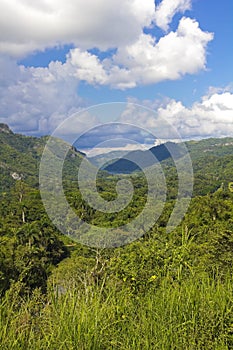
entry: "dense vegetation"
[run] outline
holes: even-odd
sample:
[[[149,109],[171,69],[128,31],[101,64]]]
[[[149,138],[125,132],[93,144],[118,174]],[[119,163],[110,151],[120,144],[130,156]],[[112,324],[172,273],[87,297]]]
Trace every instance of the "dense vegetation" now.
[[[170,233],[166,233],[166,224],[173,208],[177,192],[177,174],[170,158],[164,160],[163,165],[168,187],[168,198],[161,216],[152,229],[135,242],[115,249],[100,249],[83,246],[60,234],[48,218],[41,201],[38,186],[38,167],[46,138],[38,139],[14,134],[1,125],[0,137],[1,197],[0,216],[0,324],[0,337],[1,349],[94,349],[194,349],[233,349],[233,282],[232,273],[233,251],[233,174],[232,139],[213,139],[187,143],[193,160],[195,179],[193,197],[188,211],[180,225]],[[67,198],[74,210],[88,222],[101,226],[118,226],[130,220],[139,213],[145,202],[147,187],[145,179],[139,172],[130,175],[134,185],[135,193],[131,203],[124,211],[111,216],[93,210],[82,199],[77,186],[76,173],[82,154],[71,148],[66,160],[64,174],[64,185]],[[116,197],[115,186],[119,177],[101,172],[96,185],[102,197],[110,201]]]

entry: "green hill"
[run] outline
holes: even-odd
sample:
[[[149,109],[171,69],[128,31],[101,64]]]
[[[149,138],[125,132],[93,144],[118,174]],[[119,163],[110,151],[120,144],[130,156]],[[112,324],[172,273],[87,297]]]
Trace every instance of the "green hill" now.
[[[212,138],[196,141],[187,141],[185,144],[191,158],[194,172],[194,195],[204,195],[208,193],[212,193],[222,186],[228,187],[228,184],[233,181],[233,138]],[[103,169],[113,174],[130,174],[136,171],[137,172],[151,166],[155,159],[149,154],[151,153],[158,159],[163,167],[166,176],[168,187],[170,183],[174,184],[177,179],[176,169],[169,150],[173,150],[175,157],[172,158],[178,159],[182,157],[182,148],[179,144],[167,143],[167,144],[156,146],[147,151],[138,151],[130,152],[123,157],[105,166]],[[137,164],[141,164],[141,170],[139,167]]]
[[[16,181],[20,179],[33,188],[38,188],[38,183],[39,167],[41,156],[49,136],[37,137],[27,136],[13,133],[6,124],[0,124],[0,193],[9,191],[14,185]],[[204,195],[208,193],[212,193],[223,184],[227,187],[233,180],[233,138],[212,138],[198,141],[188,141],[185,144],[192,160],[194,172],[194,195]],[[142,169],[152,164],[156,160],[151,155],[151,153],[160,161],[164,169],[168,185],[174,186],[177,179],[176,170],[170,154],[169,149],[173,151],[177,159],[182,156],[183,151],[178,144],[172,143],[168,143],[154,147],[148,151],[137,151],[129,152],[125,157],[126,159],[121,158],[115,162],[107,165],[104,169],[111,173],[124,173],[129,174],[140,169],[138,165],[139,163]],[[66,158],[64,169],[63,169],[65,178],[71,181],[77,178],[77,170],[84,154],[71,147]],[[59,142],[65,142],[60,140]]]
[[[21,179],[30,186],[36,188],[38,187],[39,169],[40,160],[45,146],[50,136],[36,137],[27,136],[19,134],[15,134],[10,130],[8,126],[4,124],[0,124],[0,170],[1,168],[0,177],[0,193],[7,191],[14,185],[16,181]],[[83,158],[84,154],[78,151],[73,147],[70,146],[70,150],[66,158],[66,166],[69,170],[69,173],[76,173],[81,160]],[[59,142],[63,143],[64,141],[60,140]]]

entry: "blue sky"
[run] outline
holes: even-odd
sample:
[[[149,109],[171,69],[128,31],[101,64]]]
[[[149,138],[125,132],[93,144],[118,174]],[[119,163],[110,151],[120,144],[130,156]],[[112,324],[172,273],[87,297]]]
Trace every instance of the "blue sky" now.
[[[33,4],[26,0],[10,1],[0,0],[0,60],[1,64],[0,91],[0,122],[8,123],[14,131],[34,135],[50,134],[67,117],[92,105],[111,102],[133,102],[153,109],[158,116],[168,118],[170,123],[175,126],[183,138],[233,136],[233,71],[232,67],[233,55],[232,37],[233,33],[233,2],[229,0],[218,1],[208,0],[165,0],[159,1],[143,0],[72,0],[68,1],[40,0]]]

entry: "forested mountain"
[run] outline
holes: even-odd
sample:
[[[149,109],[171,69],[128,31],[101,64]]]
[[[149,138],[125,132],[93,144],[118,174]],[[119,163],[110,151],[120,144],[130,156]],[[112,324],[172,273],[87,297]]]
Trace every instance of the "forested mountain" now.
[[[116,161],[104,167],[105,170],[114,173],[124,173],[128,174],[135,171],[139,171],[154,164],[154,163],[163,161],[167,159],[171,158],[171,151],[172,151],[174,159],[179,159],[183,154],[183,150],[178,143],[168,142],[166,144],[162,144],[151,148],[147,151],[137,150],[139,151],[132,151],[127,154],[123,157]]]
[[[48,136],[40,137],[31,137],[13,133],[6,124],[0,124],[0,166],[1,170],[0,177],[0,193],[8,190],[14,185],[17,180],[21,179],[30,186],[38,188],[38,175],[40,159],[46,143],[48,140]],[[233,161],[232,157],[233,151],[233,138],[225,138],[219,139],[213,138],[196,141],[188,141],[185,144],[192,160],[195,176],[194,195],[202,194],[206,194],[214,191],[224,183],[224,185],[232,181],[232,171]],[[168,181],[174,182],[176,178],[176,173],[169,149],[173,151],[173,158],[177,159],[181,158],[184,151],[178,144],[170,142],[152,148],[148,151],[133,151],[125,155],[126,159],[120,159],[101,168],[112,173],[122,173],[129,174],[140,169],[137,164],[139,163],[143,169],[153,164],[156,159],[163,165]],[[70,151],[66,158],[64,170],[67,177],[71,180],[77,177],[77,169],[82,159],[85,155],[74,148],[70,146]],[[107,156],[107,155],[97,157],[96,164]],[[152,158],[150,152],[156,157]]]
[[[227,187],[229,182],[233,181],[233,176],[232,172],[233,166],[233,138],[222,138],[220,139],[214,138],[195,141],[188,141],[184,143],[189,153],[191,159],[194,172],[194,195],[202,195],[213,192],[223,185]],[[152,148],[148,151],[138,151],[130,152],[121,158],[102,168],[114,174],[128,174],[141,170],[137,164],[141,165],[142,170],[151,165],[154,160],[150,155],[150,151],[154,155],[161,164],[165,172],[169,187],[170,182],[174,182],[177,176],[174,163],[171,156],[169,149],[173,152],[173,159],[177,159],[181,158],[184,151],[183,147],[178,144],[172,143],[167,143]]]
[[[0,124],[0,170],[1,168],[0,177],[0,193],[9,190],[14,185],[16,181],[21,179],[30,186],[38,188],[39,167],[40,161],[45,146],[50,136],[36,137],[32,137],[19,134],[15,134],[10,130],[8,126],[4,124]],[[83,153],[78,151],[73,147],[70,146],[70,150],[67,156],[67,167],[72,168],[71,171],[76,172],[77,167],[84,155]]]
[[[167,196],[162,213],[152,228],[132,243],[116,248],[95,248],[83,245],[70,239],[69,234],[63,236],[51,222],[43,206],[38,187],[38,174],[40,159],[48,137],[35,138],[12,133],[6,125],[0,124],[0,178],[1,182],[0,197],[0,337],[1,349],[53,349],[115,349],[200,349],[233,349],[233,282],[232,278],[233,256],[233,139],[212,139],[186,142],[186,146],[191,155],[194,171],[194,193],[187,212],[179,225],[170,232],[165,229],[176,202],[177,192],[177,173],[175,165],[164,146],[154,150],[161,163],[166,180]],[[117,227],[121,236],[121,227],[139,215],[146,204],[148,188],[145,176],[137,171],[130,174],[114,175],[104,171],[99,172],[96,185],[101,197],[110,202],[117,197],[116,185],[120,179],[130,180],[134,188],[134,194],[131,201],[124,210],[114,213],[101,212],[90,207],[81,196],[77,180],[77,169],[84,155],[71,146],[64,165],[64,191],[68,202],[76,214],[86,222],[94,226],[108,228]],[[170,144],[179,160],[182,155],[178,145]],[[69,220],[65,214],[60,219],[68,226]]]
[[[171,142],[167,142],[167,143],[152,147],[147,151],[133,151],[128,153],[104,167],[104,169],[112,173],[124,173],[128,174],[140,170],[140,167],[136,164],[140,164],[141,168],[143,169],[150,166],[156,162],[156,160],[160,162],[167,160],[171,158],[175,159],[179,159],[184,154],[184,150],[181,144]],[[207,159],[213,157],[221,157],[233,154],[233,138],[223,138],[221,139],[211,138],[203,140],[195,141],[188,141],[184,143],[188,150],[190,154],[191,159],[194,161],[205,158]],[[151,157],[151,154],[154,155],[155,158]]]

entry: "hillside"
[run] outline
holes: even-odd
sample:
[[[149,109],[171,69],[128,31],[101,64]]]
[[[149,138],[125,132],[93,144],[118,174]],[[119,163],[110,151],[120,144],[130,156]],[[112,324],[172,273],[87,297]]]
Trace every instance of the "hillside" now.
[[[233,138],[222,138],[220,139],[214,138],[195,141],[188,141],[184,143],[189,153],[192,163],[194,174],[194,190],[193,195],[203,195],[214,192],[223,185],[227,187],[229,183],[233,181]],[[175,181],[177,181],[177,175],[175,166],[173,159],[175,159],[179,159],[182,155],[183,149],[179,144],[171,143],[156,146],[147,151],[136,151],[127,153],[124,157],[110,163],[102,168],[112,174],[130,174],[145,169],[153,164],[156,164],[155,159],[151,156],[150,152],[154,155],[161,164],[164,170],[168,186],[174,186]],[[168,149],[172,150],[174,157],[172,158]],[[139,167],[137,164],[141,164],[141,170]]]
[[[7,191],[14,186],[15,182],[20,179],[32,187],[38,188],[38,174],[41,155],[48,140],[48,136],[38,137],[32,137],[13,133],[6,124],[0,124],[0,193]],[[223,184],[226,186],[233,181],[233,176],[232,172],[233,164],[233,138],[224,138],[220,139],[213,138],[197,141],[189,141],[185,143],[193,163],[194,175],[194,195],[203,195],[208,193],[212,193]],[[156,146],[147,151],[140,150],[127,153],[124,157],[103,167],[104,170],[114,174],[121,173],[128,174],[141,170],[137,164],[143,169],[152,165],[155,160],[151,155],[151,152],[162,165],[168,182],[168,186],[174,186],[177,176],[175,167],[168,149],[172,150],[174,159],[182,158],[183,150],[178,143],[169,143]],[[77,179],[77,169],[81,161],[85,155],[71,146],[66,159],[63,171],[65,177],[71,181]],[[94,161],[97,164],[109,155],[98,155]]]
[[[26,136],[19,134],[15,134],[10,130],[8,126],[4,124],[0,124],[0,166],[1,170],[0,175],[0,192],[4,192],[9,190],[14,185],[16,180],[22,180],[29,185],[36,188],[38,187],[39,167],[41,157],[45,146],[49,136],[37,137]],[[74,148],[70,146],[70,150],[66,158],[66,165],[72,173],[76,173],[76,170],[79,165],[82,158],[85,155]]]

